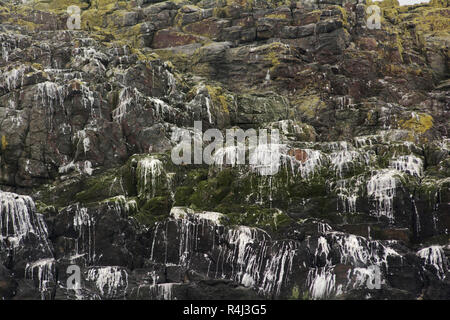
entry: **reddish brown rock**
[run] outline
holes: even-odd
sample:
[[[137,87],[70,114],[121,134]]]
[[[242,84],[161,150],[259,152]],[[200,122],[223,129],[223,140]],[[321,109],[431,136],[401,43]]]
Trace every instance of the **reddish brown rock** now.
[[[202,41],[205,40],[200,37],[189,34],[187,34],[177,31],[174,29],[164,29],[157,32],[156,33],[153,39],[152,47],[158,49],[163,48],[180,46]]]
[[[208,19],[203,20],[185,26],[183,29],[185,32],[203,36],[213,39],[216,39],[224,25],[221,21],[216,18],[210,18]]]
[[[290,149],[288,153],[291,156],[295,156],[295,158],[297,161],[301,161],[303,163],[308,159],[308,155],[304,150],[300,149]]]

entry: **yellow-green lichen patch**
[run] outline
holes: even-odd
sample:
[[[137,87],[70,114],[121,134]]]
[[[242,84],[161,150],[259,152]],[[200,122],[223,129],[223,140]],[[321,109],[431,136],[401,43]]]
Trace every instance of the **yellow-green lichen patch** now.
[[[334,6],[331,8],[335,8],[339,10],[340,10],[341,14],[341,18],[343,23],[343,26],[346,27],[349,25],[348,22],[348,14],[346,8],[345,8],[341,6]]]
[[[271,14],[265,16],[265,17],[270,19],[281,20],[287,19],[289,18],[286,14],[278,13],[273,13]]]
[[[430,3],[431,6],[435,7],[439,7],[446,8],[450,6],[450,1],[448,0],[431,0]]]
[[[270,44],[259,47],[258,50],[259,51],[263,54],[264,58],[264,60],[268,62],[270,65],[270,72],[271,72],[275,71],[277,67],[281,64],[280,59],[281,57],[288,47],[287,45],[279,42],[275,42]]]
[[[90,6],[86,1],[78,0],[36,0],[31,4],[34,8],[39,10],[48,11],[59,13],[66,13],[69,6],[78,6],[81,10],[96,11],[111,11],[117,9],[130,9],[132,5],[131,1],[104,0],[92,0]]]
[[[5,150],[8,144],[7,139],[6,141],[6,136],[2,135],[1,142],[1,149],[4,150]]]
[[[398,1],[399,0],[384,0],[380,2],[379,1],[377,2],[370,1],[371,3],[377,5],[382,8],[390,8],[399,7],[400,5]]]
[[[433,127],[433,118],[431,115],[424,113],[413,113],[410,119],[406,120],[400,120],[398,121],[400,129],[405,129],[410,131],[410,137],[413,141],[417,136],[425,133]]]
[[[298,300],[299,298],[299,289],[297,285],[295,285],[292,289],[290,300]]]
[[[448,33],[450,30],[450,8],[431,8],[433,9],[423,10],[422,14],[418,15],[413,21],[416,26],[416,30],[427,33],[430,32],[444,32]]]
[[[231,102],[231,97],[224,92],[223,88],[216,86],[211,86],[207,85],[206,87],[213,103],[215,105],[219,105],[221,108],[223,112],[229,113],[229,106]]]
[[[254,0],[226,0],[226,5],[229,6],[236,6],[245,7],[243,8],[251,9],[252,8],[254,4]]]
[[[301,97],[296,101],[295,102],[297,105],[297,109],[302,116],[308,119],[314,119],[318,114],[321,110],[325,109],[326,105],[325,104],[320,98],[318,95],[308,95],[310,96],[305,96]]]
[[[174,50],[172,49],[174,48],[169,48],[165,49],[166,48],[162,49],[155,50],[155,52],[159,57],[160,59],[164,61],[169,62],[173,65],[181,72],[185,72],[191,68],[192,66],[192,55],[182,52],[178,52]]]

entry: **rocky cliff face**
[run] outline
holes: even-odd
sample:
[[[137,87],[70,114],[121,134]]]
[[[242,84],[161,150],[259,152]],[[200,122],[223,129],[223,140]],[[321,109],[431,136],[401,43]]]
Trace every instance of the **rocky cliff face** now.
[[[300,1],[250,0],[155,1],[67,0],[17,2],[0,0],[0,299],[449,299],[450,209],[449,73],[450,13],[447,0],[434,0],[429,4],[401,7],[393,0],[373,3],[355,0]],[[281,133],[276,173],[269,175],[257,165],[217,162],[213,165],[174,164],[170,157],[172,148],[186,132],[196,136],[194,121],[201,121],[204,132],[208,128],[278,129]],[[366,9],[378,5],[380,28],[371,28],[374,17]],[[215,153],[216,161],[237,153],[233,148],[223,148]],[[79,281],[71,287],[73,271],[80,271]],[[255,157],[267,157],[265,150]]]

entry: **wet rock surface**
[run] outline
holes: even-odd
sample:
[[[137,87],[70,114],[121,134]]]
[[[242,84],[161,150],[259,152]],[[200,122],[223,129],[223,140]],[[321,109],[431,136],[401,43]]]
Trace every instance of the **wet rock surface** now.
[[[102,0],[88,2],[50,1],[0,1],[0,299],[449,299],[450,164],[448,130],[449,108],[449,9],[446,0],[402,8],[392,0],[376,3],[381,9],[381,29],[367,28],[369,1],[285,2],[268,1],[130,2]],[[215,164],[174,164],[170,150],[186,135],[198,137],[193,121],[200,121],[203,131],[212,128],[273,129],[280,131],[280,141],[275,150],[255,152],[256,165],[224,161],[237,155],[236,148],[221,148],[214,153]],[[69,30],[67,5],[80,7],[80,29]],[[276,170],[265,163],[276,154]]]

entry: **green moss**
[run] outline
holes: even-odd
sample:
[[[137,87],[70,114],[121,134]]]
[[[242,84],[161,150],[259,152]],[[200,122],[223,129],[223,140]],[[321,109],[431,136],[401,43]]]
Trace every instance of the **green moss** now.
[[[162,221],[168,217],[170,212],[170,209],[172,205],[171,200],[166,196],[159,196],[146,200],[137,200],[138,205],[137,210],[132,216],[134,218],[140,223],[146,226],[151,226],[160,221]]]
[[[134,164],[131,158],[127,161],[127,162],[120,170],[120,175],[122,180],[123,186],[128,196],[137,196],[137,181],[135,173],[135,169]]]
[[[251,206],[247,207],[246,211],[242,213],[233,213],[227,214],[227,220],[226,225],[232,226],[235,225],[243,225],[251,227],[257,227],[272,232],[276,232],[291,224],[293,221],[291,218],[279,210],[275,209],[262,208],[258,206]]]
[[[123,186],[122,178],[120,174],[120,170],[112,169],[102,174],[87,178],[85,182],[83,190],[75,195],[75,201],[86,203],[97,201],[113,196],[118,195],[125,193]]]
[[[162,215],[160,216],[156,216],[149,214],[146,212],[138,212],[137,214],[133,215],[133,218],[141,224],[145,226],[150,227],[161,221],[165,220],[167,217]]]
[[[208,178],[208,169],[204,168],[198,168],[200,169],[189,170],[189,171],[187,174],[188,178],[190,181],[190,183],[197,183],[203,180],[209,179]]]
[[[209,179],[204,181],[200,181],[196,187],[194,187],[195,192],[191,196],[189,199],[190,204],[195,208],[207,210],[213,210],[222,200],[228,196],[231,190],[231,186],[233,178],[232,175],[231,170],[223,170],[217,177]]]
[[[32,192],[36,195],[36,199],[48,205],[54,206],[58,209],[66,206],[75,202],[76,202],[76,194],[80,192],[84,189],[84,184],[85,182],[82,176],[77,172],[69,176],[63,181],[56,181],[52,184],[43,185]]]
[[[159,197],[155,197],[148,200],[141,206],[139,211],[142,213],[150,214],[155,216],[168,215],[170,211],[170,201],[167,196],[157,196]]]
[[[128,215],[135,215],[138,211],[137,198],[135,197],[128,197],[128,198],[122,195],[118,195],[120,196],[111,197],[101,201],[101,203],[113,204],[118,205],[124,208],[125,208],[126,211]]]
[[[37,200],[35,203],[37,212],[38,212],[47,216],[57,214],[57,209],[52,205],[48,205],[41,201]]]
[[[305,291],[304,291],[302,296],[302,300],[310,300],[309,293],[309,291],[307,290]]]
[[[194,188],[191,186],[182,186],[178,187],[175,193],[175,201],[174,205],[177,206],[189,206],[190,204],[190,198],[194,192]]]
[[[299,288],[296,284],[292,289],[291,295],[289,299],[292,300],[298,300],[299,298],[300,293],[299,292]]]
[[[196,180],[187,178],[179,182],[184,188],[178,187],[175,196],[177,205],[186,205],[198,210],[218,211],[226,214],[243,213],[248,213],[247,207],[258,203],[260,208],[265,209],[276,207],[285,211],[292,202],[301,203],[302,199],[316,197],[325,202],[323,211],[329,213],[335,211],[336,204],[332,198],[328,199],[327,180],[334,177],[328,169],[324,168],[307,179],[292,176],[291,169],[283,166],[275,176],[263,176],[237,167],[220,169],[216,168],[211,168],[209,175],[202,180]]]

